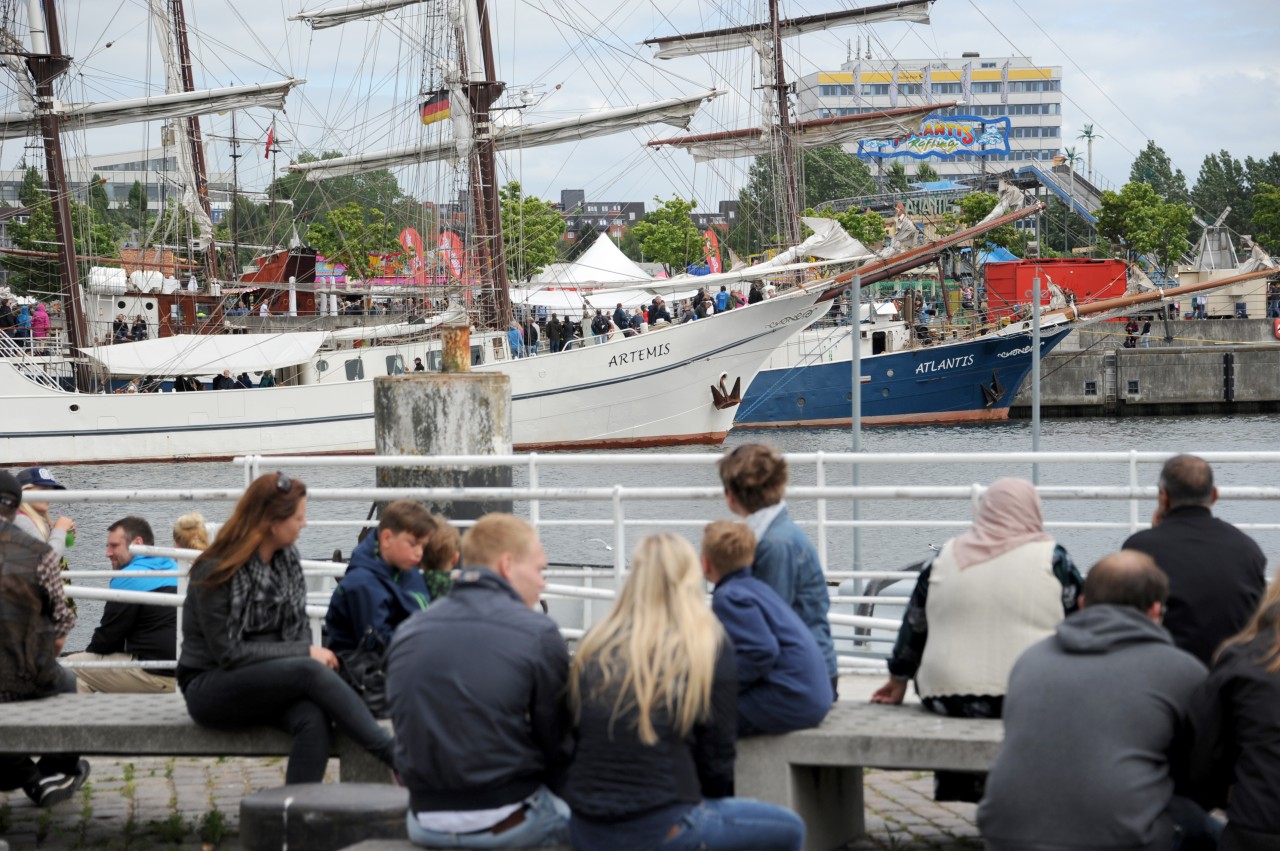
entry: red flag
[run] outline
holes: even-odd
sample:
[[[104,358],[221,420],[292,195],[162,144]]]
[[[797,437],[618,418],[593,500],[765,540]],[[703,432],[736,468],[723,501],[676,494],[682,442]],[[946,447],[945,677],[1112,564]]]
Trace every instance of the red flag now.
[[[704,250],[705,260],[710,272],[714,274],[719,274],[722,270],[722,264],[720,256],[718,239],[714,230],[708,229],[704,235]]]
[[[274,139],[274,122],[269,128],[266,140],[264,152],[264,159],[269,159]]]

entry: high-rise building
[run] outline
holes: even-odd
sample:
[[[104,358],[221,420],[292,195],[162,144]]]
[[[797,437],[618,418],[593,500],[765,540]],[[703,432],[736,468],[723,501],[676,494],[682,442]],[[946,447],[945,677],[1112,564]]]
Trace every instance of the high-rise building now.
[[[1051,161],[1062,149],[1062,67],[1036,65],[1027,57],[983,57],[976,53],[965,53],[960,59],[876,59],[852,57],[838,71],[816,72],[801,79],[797,85],[797,114],[803,120],[864,113],[928,103],[956,103],[936,110],[940,116],[971,116],[977,120],[979,134],[989,129],[1001,134],[1007,123],[1008,152],[989,153],[984,157],[962,151],[946,157],[934,154],[922,158],[897,156],[911,174],[925,161],[943,177],[972,175],[984,170],[979,160],[985,159],[989,173],[1018,167],[1023,161]],[[845,147],[857,154],[858,144]]]

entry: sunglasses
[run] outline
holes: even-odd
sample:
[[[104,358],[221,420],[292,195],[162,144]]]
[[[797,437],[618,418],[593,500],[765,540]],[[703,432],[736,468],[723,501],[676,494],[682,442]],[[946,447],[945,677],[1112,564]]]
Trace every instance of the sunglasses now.
[[[285,472],[277,471],[276,489],[283,494],[288,494],[293,486],[293,481]]]

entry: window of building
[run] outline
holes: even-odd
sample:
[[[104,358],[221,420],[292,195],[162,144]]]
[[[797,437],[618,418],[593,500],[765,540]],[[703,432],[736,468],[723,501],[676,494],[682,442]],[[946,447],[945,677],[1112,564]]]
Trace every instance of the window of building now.
[[[933,94],[961,94],[961,83],[957,82],[951,83],[931,83],[931,90]]]
[[[630,221],[634,221],[636,217],[634,212],[632,212],[627,215],[629,215],[629,219]]]
[[[1097,396],[1098,392],[1097,381],[1085,381],[1083,389],[1083,395],[1088,396]]]
[[[992,82],[975,82],[971,84],[971,89],[973,93],[999,93],[1002,87],[1002,83],[998,81]]]
[[[905,96],[918,95],[923,95],[923,88],[921,83],[899,83],[899,93]]]
[[[889,84],[862,84],[861,89],[861,94],[865,96],[888,95],[890,87]]]
[[[997,64],[994,62],[982,62],[979,67],[982,69],[993,69],[997,67]]]
[[[1008,90],[1012,93],[1045,92],[1053,92],[1060,91],[1060,80],[1031,80],[1029,81],[1010,81]]]
[[[1140,394],[1140,381],[1137,379],[1129,379],[1127,382],[1127,391],[1128,395],[1136,395]]]

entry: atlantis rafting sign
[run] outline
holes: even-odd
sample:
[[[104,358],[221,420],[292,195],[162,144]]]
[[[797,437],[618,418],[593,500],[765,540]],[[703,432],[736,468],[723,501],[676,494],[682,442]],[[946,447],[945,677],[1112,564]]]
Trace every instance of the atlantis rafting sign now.
[[[1010,119],[1006,117],[985,119],[974,116],[954,116],[932,115],[923,120],[918,131],[902,138],[860,141],[857,153],[860,158],[886,158],[904,156],[923,158],[932,156],[944,159],[950,159],[963,154],[981,156],[1009,152]]]

